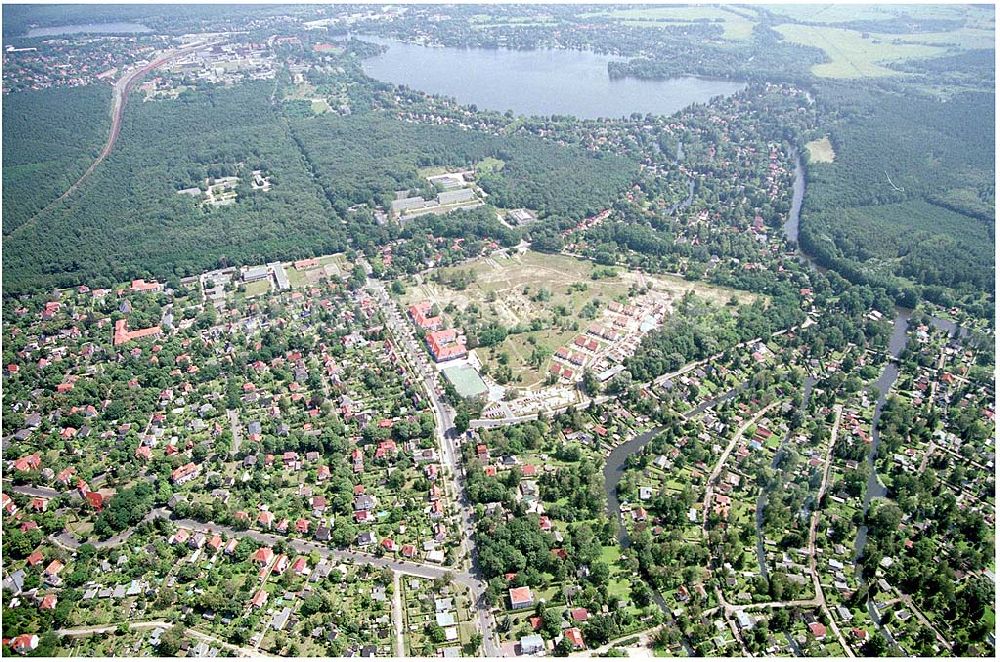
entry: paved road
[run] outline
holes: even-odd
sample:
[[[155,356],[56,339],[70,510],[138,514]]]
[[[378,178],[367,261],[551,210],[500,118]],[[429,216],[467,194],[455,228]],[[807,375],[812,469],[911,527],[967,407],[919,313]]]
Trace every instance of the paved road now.
[[[370,564],[377,567],[385,568],[428,579],[438,579],[450,572],[456,580],[464,584],[476,583],[476,579],[466,572],[456,571],[446,567],[396,559],[389,557],[379,557],[363,552],[332,548],[320,542],[271,534],[255,530],[240,530],[210,522],[206,523],[190,519],[172,519],[178,527],[204,533],[223,533],[232,538],[250,538],[268,546],[273,546],[282,541],[299,553],[307,555],[314,551],[327,558],[359,564]],[[163,508],[156,511],[162,516],[169,513]]]
[[[405,657],[405,646],[404,639],[405,637],[403,611],[402,591],[399,572],[393,572],[393,589],[392,612],[396,633],[396,645],[395,656],[400,657]]]
[[[12,486],[8,489],[12,492],[33,497],[40,497],[50,499],[60,496],[62,494],[54,489],[46,487],[41,487],[30,485],[21,485],[19,486]]]
[[[471,566],[470,570],[454,574],[465,578],[464,583],[469,587],[476,610],[478,627],[483,636],[483,652],[487,657],[503,657],[503,650],[499,645],[491,608],[482,596],[485,586],[478,568],[477,552],[474,542],[474,524],[471,505],[465,492],[463,482],[464,470],[461,466],[457,452],[458,440],[452,432],[454,427],[454,413],[438,394],[438,372],[428,361],[427,354],[414,336],[413,328],[402,316],[382,282],[370,277],[372,270],[367,261],[361,261],[368,276],[367,287],[382,309],[388,329],[396,341],[396,346],[406,353],[405,359],[420,380],[431,403],[435,418],[435,429],[445,478],[446,490],[457,508],[461,533],[459,540],[459,555],[467,557]]]
[[[819,605],[826,615],[827,621],[842,647],[846,655],[851,658],[855,657],[854,653],[842,634],[828,607],[817,567],[816,542],[818,524],[820,516],[819,506],[828,488],[833,448],[835,447],[841,420],[843,406],[839,404],[834,407],[836,413],[829,444],[824,461],[824,474],[817,495],[816,504],[812,513],[809,536],[810,568],[814,584],[814,592]]]
[[[236,646],[211,635],[200,632],[186,627],[185,632],[194,638],[211,643],[234,652],[239,656],[252,657],[258,657],[262,654],[254,650]],[[115,632],[120,624],[112,624],[55,630],[55,634],[61,637],[76,637]],[[158,627],[167,630],[174,626],[173,622],[157,621],[128,622],[128,627],[133,630],[154,629]]]
[[[180,527],[204,533],[223,533],[230,537],[241,538],[248,537],[270,547],[282,540],[297,552],[307,555],[314,551],[322,557],[359,564],[369,564],[381,568],[387,568],[396,572],[428,579],[439,579],[450,573],[454,581],[468,588],[477,607],[477,620],[484,635],[484,654],[489,657],[502,657],[502,651],[493,639],[492,617],[483,597],[486,585],[480,578],[467,571],[456,570],[451,568],[385,557],[379,557],[359,551],[336,549],[315,541],[279,536],[253,530],[240,531],[230,527],[188,519],[174,519],[175,524]],[[163,509],[157,509],[157,513],[164,516],[169,514]]]
[[[117,547],[129,539],[134,531],[134,526],[104,540],[99,540],[91,543],[96,549],[104,549]],[[71,551],[77,551],[83,544],[75,537],[64,530],[58,534],[51,535],[50,539],[56,544]],[[164,509],[153,509],[143,518],[142,522],[146,522],[158,518],[169,518],[169,512]]]
[[[716,588],[717,597],[727,617],[737,611],[751,611],[775,608],[785,608],[794,606],[819,608],[824,611],[831,628],[843,649],[846,656],[852,658],[856,656],[844,638],[827,605],[816,565],[816,540],[819,511],[815,509],[812,514],[809,537],[810,568],[814,584],[814,597],[806,600],[789,600],[737,605],[728,602],[720,589]],[[836,443],[842,412],[842,405],[836,405],[836,415],[826,456],[824,475],[817,495],[817,508],[828,487],[831,453]],[[747,427],[777,403],[776,401],[741,426],[734,438],[735,441],[740,438]],[[713,472],[709,485],[722,467],[723,460],[733,448],[732,442]],[[706,495],[706,507],[711,502]],[[737,641],[741,640],[737,635]]]
[[[778,405],[780,401],[775,401],[745,421],[732,436],[730,442],[719,459],[706,481],[706,491],[703,503],[703,527],[706,531],[706,540],[707,538],[708,517],[712,501],[714,483],[718,477],[725,463],[746,430],[769,411]]]

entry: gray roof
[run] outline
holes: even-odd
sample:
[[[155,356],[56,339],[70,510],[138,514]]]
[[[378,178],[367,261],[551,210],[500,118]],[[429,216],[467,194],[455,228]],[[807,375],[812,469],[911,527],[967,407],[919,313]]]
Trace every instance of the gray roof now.
[[[437,197],[438,203],[442,205],[468,201],[474,199],[474,193],[472,189],[467,188],[448,191],[440,192]]]
[[[266,266],[254,266],[246,269],[243,273],[243,281],[257,280],[265,278],[269,275],[269,268]]]
[[[391,205],[391,209],[396,212],[403,211],[407,209],[425,206],[427,202],[421,197],[417,196],[415,197],[410,197],[392,201]]]
[[[3,580],[3,587],[12,591],[15,595],[20,593],[22,591],[24,580],[27,578],[24,569],[19,569]]]
[[[274,615],[270,624],[273,629],[278,630],[282,630],[285,626],[291,614],[291,608],[286,606],[281,611]]]
[[[544,641],[540,635],[536,634],[532,634],[521,637],[520,642],[522,650],[528,648],[539,649],[544,648]]]

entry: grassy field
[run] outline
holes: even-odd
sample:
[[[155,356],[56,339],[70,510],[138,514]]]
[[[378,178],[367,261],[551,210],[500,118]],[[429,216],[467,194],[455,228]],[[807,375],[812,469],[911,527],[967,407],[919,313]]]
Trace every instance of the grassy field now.
[[[723,29],[723,38],[733,40],[745,40],[751,36],[754,22],[743,16],[717,7],[701,6],[672,6],[600,11],[583,15],[594,17],[605,16],[626,24],[645,27],[670,26],[704,20],[721,23]]]
[[[324,99],[313,99],[311,103],[311,107],[314,114],[320,114],[333,111],[328,102]]]
[[[832,61],[813,66],[812,72],[819,77],[832,78],[854,78],[891,76],[899,73],[880,64],[913,58],[938,55],[944,53],[944,48],[920,44],[894,43],[869,36],[865,37],[858,31],[829,27],[821,27],[792,24],[782,24],[775,28],[787,40],[794,43],[821,48]]]
[[[264,279],[246,284],[246,291],[245,293],[248,298],[262,295],[270,291],[270,279]]]
[[[824,137],[810,142],[805,145],[808,151],[810,163],[832,163],[835,158],[835,153],[832,145],[828,137]]]
[[[477,173],[489,173],[496,172],[502,169],[505,164],[502,160],[491,157],[488,157],[478,162],[475,166]]]

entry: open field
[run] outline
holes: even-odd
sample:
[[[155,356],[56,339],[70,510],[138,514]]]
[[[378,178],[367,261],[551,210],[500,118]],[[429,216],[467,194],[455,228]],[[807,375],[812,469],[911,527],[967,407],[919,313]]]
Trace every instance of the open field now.
[[[915,5],[893,5],[872,3],[861,5],[833,4],[790,4],[763,6],[776,15],[788,17],[793,20],[820,23],[838,23],[854,21],[864,21],[895,20],[901,17],[924,19],[958,19],[978,23],[988,20],[992,15],[992,8],[975,8],[960,4]]]
[[[944,52],[943,48],[930,45],[893,43],[871,37],[866,38],[858,31],[829,27],[820,27],[791,24],[782,24],[774,28],[792,43],[820,47],[832,61],[813,66],[812,72],[819,77],[838,78],[880,77],[898,75],[895,71],[879,64],[906,59],[938,55]]]
[[[832,163],[836,156],[832,145],[828,137],[824,137],[819,139],[811,141],[804,146],[808,149],[810,163]]]
[[[586,329],[612,301],[629,302],[646,286],[670,308],[688,291],[724,306],[734,294],[741,303],[754,298],[747,293],[662,275],[654,277],[621,269],[613,276],[595,280],[590,277],[597,266],[589,261],[563,255],[550,255],[528,251],[513,257],[487,257],[453,268],[440,270],[441,279],[446,281],[459,274],[473,273],[473,280],[463,290],[455,289],[437,280],[435,271],[427,272],[421,284],[409,288],[402,300],[405,306],[427,299],[445,314],[449,324],[460,327],[473,320],[480,324],[495,323],[509,330],[519,329],[492,348],[479,348],[476,353],[493,373],[504,354],[513,375],[513,382],[521,386],[536,384],[544,378],[547,361],[537,361],[538,354],[548,356]]]
[[[245,284],[246,286],[246,295],[248,298],[262,295],[270,291],[271,287],[270,279],[269,278]]]
[[[591,17],[609,17],[623,23],[645,27],[670,26],[707,20],[722,25],[724,39],[741,40],[748,39],[751,35],[754,22],[736,13],[715,7],[703,6],[674,6],[672,7],[656,7],[601,11],[585,14]]]
[[[427,299],[442,309],[452,303],[461,311],[471,304],[477,304],[487,317],[509,326],[530,323],[532,319],[546,318],[563,306],[569,316],[577,316],[583,307],[595,299],[606,302],[627,299],[630,288],[646,286],[664,294],[669,300],[678,299],[689,290],[720,305],[725,304],[734,293],[743,302],[753,298],[747,293],[665,275],[652,276],[621,270],[614,277],[592,280],[591,275],[597,266],[593,262],[563,255],[550,255],[528,251],[521,255],[506,258],[496,257],[483,258],[456,268],[441,270],[445,278],[457,272],[473,271],[476,280],[464,290],[455,290],[427,279],[420,286],[412,288],[404,297],[406,305]],[[542,289],[549,291],[550,297],[543,301],[537,300]],[[570,292],[570,286],[575,284],[578,289]]]
[[[490,173],[502,170],[505,164],[502,160],[492,157],[487,157],[477,163],[475,167],[477,173]]]
[[[995,45],[995,34],[992,28],[964,27],[955,30],[944,32],[910,33],[906,34],[872,33],[873,38],[892,43],[916,45],[943,46],[949,46],[964,49],[992,49]]]

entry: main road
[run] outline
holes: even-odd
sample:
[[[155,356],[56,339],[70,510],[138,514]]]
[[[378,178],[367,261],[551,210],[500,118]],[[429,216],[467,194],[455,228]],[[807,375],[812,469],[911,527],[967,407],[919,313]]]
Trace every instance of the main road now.
[[[464,489],[464,470],[457,455],[458,437],[454,432],[454,412],[440,397],[437,370],[428,363],[427,354],[414,335],[412,325],[405,320],[382,282],[371,277],[372,269],[366,259],[360,262],[368,277],[366,284],[382,310],[387,329],[393,337],[396,347],[405,353],[402,359],[407,362],[423,387],[431,403],[435,418],[435,428],[447,489],[458,512],[460,532],[459,541],[460,556],[467,552],[470,568],[453,574],[470,589],[476,609],[478,626],[483,636],[483,651],[487,657],[499,657],[504,654],[496,636],[491,607],[484,598],[485,583],[479,570],[474,538],[475,533],[471,506]]]

